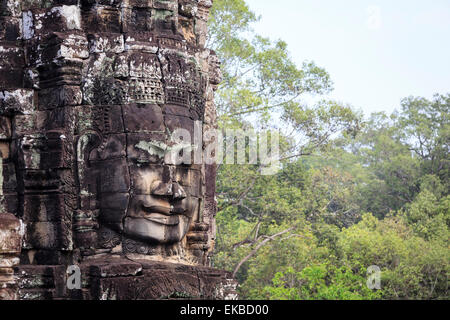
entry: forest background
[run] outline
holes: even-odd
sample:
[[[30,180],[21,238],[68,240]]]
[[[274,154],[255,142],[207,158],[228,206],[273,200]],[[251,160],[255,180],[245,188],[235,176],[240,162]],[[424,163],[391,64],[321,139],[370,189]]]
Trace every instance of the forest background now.
[[[215,0],[210,18],[208,46],[216,51],[221,61],[224,79],[216,93],[216,100],[220,129],[275,130],[281,132],[280,147],[281,169],[274,175],[261,175],[263,164],[247,165],[219,165],[217,188],[218,211],[217,218],[218,228],[214,261],[215,267],[231,270],[240,284],[239,291],[241,299],[448,299],[450,199],[449,117],[450,93],[440,93],[429,99],[412,95],[403,99],[395,112],[365,114],[349,105],[326,98],[333,89],[332,77],[322,68],[310,60],[298,66],[292,59],[285,41],[274,41],[255,32],[251,26],[260,19],[249,7],[245,0]],[[369,282],[377,280],[367,270],[380,269],[380,287],[373,289]]]

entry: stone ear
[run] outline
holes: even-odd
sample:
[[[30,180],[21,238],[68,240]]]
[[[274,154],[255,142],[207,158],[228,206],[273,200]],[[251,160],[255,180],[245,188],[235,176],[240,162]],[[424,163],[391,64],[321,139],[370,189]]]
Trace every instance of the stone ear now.
[[[98,203],[96,194],[97,190],[97,176],[94,171],[95,169],[91,166],[89,158],[92,151],[98,148],[102,141],[101,135],[93,130],[84,132],[76,138],[75,143],[76,162],[75,166],[76,170],[76,175],[78,199],[78,210],[74,211],[73,222],[74,241],[77,247],[85,251],[92,249],[97,241],[97,235],[96,230],[98,227],[97,218],[99,214]]]
[[[96,209],[96,206],[92,202],[92,196],[97,190],[97,185],[96,176],[93,171],[89,158],[92,151],[96,149],[101,145],[102,139],[101,134],[93,130],[91,131],[86,131],[76,139],[76,173],[79,190],[77,191],[80,198],[80,209]]]
[[[89,165],[90,155],[92,151],[101,146],[103,140],[101,134],[93,130],[91,131],[87,131],[80,135],[76,141],[76,145],[77,163],[86,163],[86,165]]]

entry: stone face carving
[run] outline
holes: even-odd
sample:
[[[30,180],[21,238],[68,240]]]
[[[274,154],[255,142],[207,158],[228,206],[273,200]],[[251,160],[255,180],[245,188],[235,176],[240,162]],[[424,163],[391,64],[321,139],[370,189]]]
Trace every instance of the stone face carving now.
[[[18,270],[28,275],[36,265],[53,265],[52,273],[61,273],[62,266],[96,262],[127,258],[142,261],[174,262],[192,266],[209,266],[215,238],[214,203],[215,165],[174,160],[174,153],[183,159],[184,154],[193,152],[192,141],[179,145],[174,142],[174,132],[180,129],[194,137],[197,130],[216,128],[213,93],[220,81],[220,66],[214,52],[204,48],[208,13],[212,1],[198,0],[88,0],[76,1],[68,0],[30,1],[0,0],[0,139],[1,167],[0,222],[7,212],[22,220],[25,229]],[[52,297],[68,295],[55,281]],[[48,269],[36,267],[37,273]],[[23,293],[22,298],[31,297]]]

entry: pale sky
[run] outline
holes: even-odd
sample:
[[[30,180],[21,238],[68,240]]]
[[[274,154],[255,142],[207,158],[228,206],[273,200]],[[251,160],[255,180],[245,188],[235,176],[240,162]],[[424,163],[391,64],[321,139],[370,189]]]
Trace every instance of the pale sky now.
[[[282,39],[288,43],[288,48],[294,61],[300,65],[304,60],[311,60],[328,71],[334,83],[334,90],[329,97],[363,110],[365,114],[376,111],[385,111],[389,113],[399,107],[401,98],[411,95],[431,98],[434,93],[450,93],[450,0],[380,0],[376,1],[356,0],[246,0],[252,10],[261,17],[261,21],[253,26],[255,31],[272,39]]]

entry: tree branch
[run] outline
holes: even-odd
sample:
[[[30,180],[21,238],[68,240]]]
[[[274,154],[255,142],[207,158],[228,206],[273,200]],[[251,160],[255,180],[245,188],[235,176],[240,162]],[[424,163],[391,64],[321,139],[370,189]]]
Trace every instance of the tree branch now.
[[[247,261],[257,253],[259,249],[263,247],[264,245],[278,237],[295,229],[296,227],[297,226],[293,226],[289,228],[273,235],[268,237],[257,245],[249,254],[238,263],[233,272],[232,276],[235,277],[237,273],[244,263]]]

